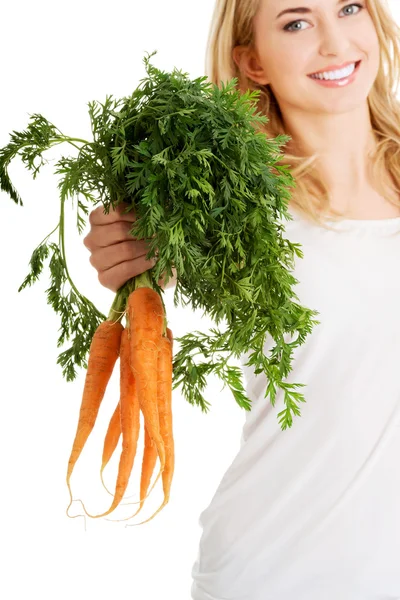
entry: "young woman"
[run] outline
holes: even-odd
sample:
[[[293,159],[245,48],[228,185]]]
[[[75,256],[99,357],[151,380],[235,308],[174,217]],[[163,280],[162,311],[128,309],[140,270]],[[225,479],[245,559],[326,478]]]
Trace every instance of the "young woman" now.
[[[318,311],[320,323],[296,353],[288,382],[303,382],[306,401],[290,429],[281,431],[276,415],[285,407],[279,392],[274,407],[264,396],[268,381],[242,362],[252,409],[246,416],[240,450],[223,477],[208,507],[200,515],[202,531],[198,556],[193,566],[192,600],[400,600],[400,336],[400,104],[394,95],[400,78],[400,32],[383,0],[350,3],[342,0],[306,0],[298,4],[292,0],[217,0],[208,43],[207,74],[216,85],[237,76],[239,89],[261,89],[259,107],[269,119],[264,132],[272,138],[281,133],[291,135],[282,162],[290,165],[296,181],[290,206],[293,221],[285,222],[286,237],[301,244],[304,255],[295,265],[296,293],[302,304]],[[105,217],[100,208],[91,213],[91,229],[85,241],[101,283],[115,292],[126,280],[154,266],[145,260],[146,244],[129,238],[129,216],[118,211]],[[268,341],[265,353],[274,346]]]

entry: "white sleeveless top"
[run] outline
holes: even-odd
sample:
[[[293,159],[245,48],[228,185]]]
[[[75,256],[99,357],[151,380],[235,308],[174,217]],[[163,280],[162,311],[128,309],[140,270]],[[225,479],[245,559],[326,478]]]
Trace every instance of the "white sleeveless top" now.
[[[198,555],[192,570],[192,600],[400,600],[400,219],[328,221],[334,232],[309,223],[291,211],[294,221],[284,221],[284,238],[300,243],[305,258],[295,257],[294,277],[300,282],[292,287],[302,306],[318,311],[318,321],[302,346],[294,349],[291,372],[285,381],[306,384],[299,390],[307,402],[299,404],[302,416],[294,416],[292,427],[282,431],[277,416],[285,407],[281,390],[277,388],[275,407],[264,396],[268,381],[264,374],[254,375],[252,367],[246,367],[247,355],[241,358],[247,393],[252,402],[252,410],[246,413],[240,449],[221,481],[208,507],[201,513],[199,522],[202,530]],[[266,356],[276,343],[269,338],[264,349]]]

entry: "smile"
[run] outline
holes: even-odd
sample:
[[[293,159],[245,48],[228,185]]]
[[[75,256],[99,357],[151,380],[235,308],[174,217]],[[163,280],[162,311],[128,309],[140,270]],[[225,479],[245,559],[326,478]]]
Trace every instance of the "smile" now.
[[[326,87],[342,87],[349,84],[355,79],[360,67],[361,61],[359,61],[340,70],[336,71],[331,71],[315,74],[308,75],[308,77],[317,83]]]

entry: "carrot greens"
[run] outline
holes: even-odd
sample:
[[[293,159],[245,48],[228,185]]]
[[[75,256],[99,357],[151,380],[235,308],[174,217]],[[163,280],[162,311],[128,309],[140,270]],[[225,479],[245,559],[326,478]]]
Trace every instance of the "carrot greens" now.
[[[152,288],[162,297],[163,290],[156,284],[164,273],[166,284],[176,268],[177,274],[174,303],[202,309],[217,325],[224,324],[223,329],[213,328],[207,333],[196,331],[175,339],[179,349],[173,358],[173,388],[181,387],[185,400],[207,412],[210,407],[203,394],[209,374],[217,375],[231,391],[237,404],[248,411],[252,407],[243,387],[241,370],[228,362],[246,353],[256,373],[264,372],[269,380],[265,395],[274,404],[278,387],[284,391],[285,408],[278,416],[282,429],[291,427],[294,415],[300,415],[299,403],[306,400],[298,390],[304,384],[284,382],[291,369],[293,350],[304,342],[317,322],[313,317],[318,313],[297,303],[293,287],[298,282],[291,273],[295,256],[303,258],[301,246],[284,238],[283,219],[292,220],[288,210],[289,188],[295,184],[288,167],[279,165],[280,147],[291,138],[284,135],[269,140],[261,129],[268,119],[255,111],[259,92],[239,93],[236,79],[218,87],[203,77],[192,80],[180,71],[162,72],[150,63],[153,54],[144,59],[147,76],[130,96],[118,100],[108,95],[104,103],[88,103],[93,140],[68,137],[40,114],[33,114],[25,131],[10,134],[10,143],[0,150],[0,186],[19,206],[24,203],[9,177],[7,166],[18,155],[35,178],[46,161],[42,155],[51,147],[67,143],[76,148],[77,156],[60,158],[55,173],[59,175],[60,215],[58,226],[35,248],[30,261],[30,271],[18,291],[34,283],[42,273],[45,261],[49,259],[51,284],[47,292],[47,301],[62,318],[58,348],[68,340],[73,343],[57,357],[68,382],[76,378],[76,367],[85,366],[91,340],[99,324],[106,318],[76,287],[68,270],[65,250],[64,209],[68,198],[76,199],[76,224],[80,234],[85,228],[90,205],[102,204],[106,213],[122,202],[127,202],[139,218],[132,224],[131,234],[137,238],[151,240],[147,259],[158,258],[153,269],[129,281],[118,291],[109,315],[109,319],[126,310],[129,294],[142,285]],[[276,343],[269,358],[262,351],[269,335]],[[286,343],[284,337],[289,332],[298,336],[292,343]],[[49,241],[58,233],[58,241]]]

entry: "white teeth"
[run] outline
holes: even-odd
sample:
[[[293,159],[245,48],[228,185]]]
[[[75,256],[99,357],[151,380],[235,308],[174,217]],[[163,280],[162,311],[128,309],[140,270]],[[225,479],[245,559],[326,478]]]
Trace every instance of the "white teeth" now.
[[[342,79],[352,74],[355,69],[355,63],[343,69],[335,71],[325,72],[318,74],[311,75],[312,78],[318,79],[333,80]]]

